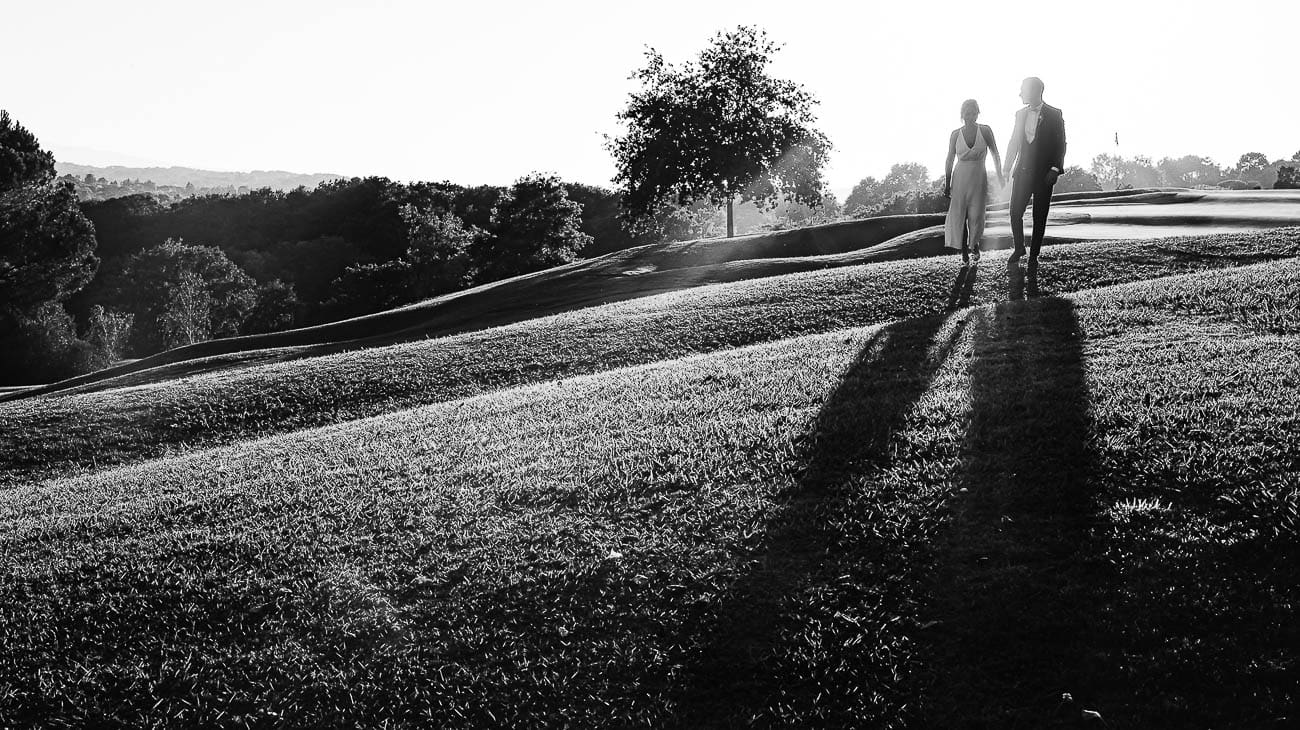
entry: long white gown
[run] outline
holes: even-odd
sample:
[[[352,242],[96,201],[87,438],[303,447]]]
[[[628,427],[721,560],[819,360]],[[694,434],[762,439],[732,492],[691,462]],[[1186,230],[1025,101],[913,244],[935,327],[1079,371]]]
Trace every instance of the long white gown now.
[[[987,187],[988,183],[985,164],[988,149],[983,130],[977,126],[974,146],[966,144],[964,129],[957,130],[956,159],[952,178],[951,199],[945,227],[945,247],[959,249],[962,245],[963,228],[967,232],[970,251],[976,251],[983,234],[985,224]]]

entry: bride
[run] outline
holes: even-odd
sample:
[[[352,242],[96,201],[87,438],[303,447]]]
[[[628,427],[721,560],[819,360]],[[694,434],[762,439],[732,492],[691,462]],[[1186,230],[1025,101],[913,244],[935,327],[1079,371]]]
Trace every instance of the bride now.
[[[961,111],[963,126],[953,131],[950,138],[945,169],[945,196],[951,198],[945,228],[945,247],[962,250],[963,265],[970,263],[972,251],[975,264],[980,260],[980,243],[984,230],[988,181],[985,166],[987,152],[992,151],[1000,185],[1005,186],[1000,157],[991,128],[976,123],[979,115],[979,105],[973,98],[962,102]],[[954,171],[954,158],[958,162]]]

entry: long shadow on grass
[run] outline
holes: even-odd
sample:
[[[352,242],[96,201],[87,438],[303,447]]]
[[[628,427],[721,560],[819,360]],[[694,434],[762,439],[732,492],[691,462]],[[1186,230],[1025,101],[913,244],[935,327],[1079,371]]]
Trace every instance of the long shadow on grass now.
[[[967,314],[907,320],[887,328],[868,344],[824,403],[806,446],[806,462],[801,479],[766,523],[761,538],[744,569],[698,635],[696,647],[671,706],[681,727],[782,726],[874,726],[905,711],[908,700],[895,691],[906,651],[903,626],[887,624],[881,617],[902,615],[912,598],[900,585],[911,585],[916,563],[907,558],[917,530],[905,516],[888,511],[892,490],[910,490],[910,484],[881,485],[874,476],[896,456],[892,451],[914,407],[930,387],[941,365],[963,336]],[[959,293],[964,277],[953,288]]]
[[[933,674],[921,726],[951,728],[1041,728],[1078,726],[1083,707],[1096,695],[1096,672],[1089,669],[1090,636],[1099,584],[1094,561],[1088,558],[1089,528],[1095,508],[1089,480],[1088,399],[1074,305],[1066,299],[1046,298],[1010,302],[975,312],[972,319],[971,420],[966,438],[961,488],[937,562],[930,617],[934,623],[925,634],[923,655]]]
[[[959,270],[950,293],[946,309],[951,312],[969,305],[978,273],[978,266],[962,266]]]

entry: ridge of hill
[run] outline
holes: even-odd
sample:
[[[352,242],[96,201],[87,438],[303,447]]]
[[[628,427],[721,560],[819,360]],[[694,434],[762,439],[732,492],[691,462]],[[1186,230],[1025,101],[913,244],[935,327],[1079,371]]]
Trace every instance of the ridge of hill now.
[[[286,191],[300,187],[313,188],[321,183],[344,178],[340,175],[331,173],[295,173],[281,170],[219,171],[177,166],[161,167],[135,167],[116,165],[102,167],[65,162],[55,162],[55,170],[58,175],[70,175],[81,178],[88,174],[111,181],[125,181],[129,180],[150,181],[158,185],[182,187],[191,183],[197,188],[246,187],[250,189],[269,188]]]
[[[564,379],[8,490],[0,501],[0,675],[11,678],[0,709],[12,722],[158,724],[427,724],[447,726],[1073,726],[1086,708],[1114,727],[1268,726],[1295,708],[1295,604],[1300,474],[1300,271],[1294,252],[1284,258],[1247,253],[1237,268],[1187,267],[1178,276],[961,308],[961,280],[953,310]],[[1043,272],[1102,262],[1096,243],[1055,249]],[[1115,255],[1108,262],[1150,267],[1168,242]],[[1185,260],[1196,260],[1204,240],[1182,242]],[[856,284],[891,265],[861,267]],[[849,271],[793,275],[786,283]]]

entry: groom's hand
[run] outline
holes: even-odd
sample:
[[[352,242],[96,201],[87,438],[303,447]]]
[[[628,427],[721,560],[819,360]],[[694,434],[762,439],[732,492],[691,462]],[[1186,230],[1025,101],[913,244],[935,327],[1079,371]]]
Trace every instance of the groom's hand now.
[[[1054,186],[1057,181],[1059,177],[1060,173],[1054,170],[1049,170],[1046,176],[1045,181],[1048,186]]]

